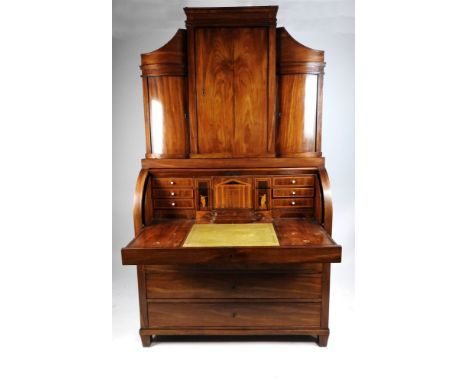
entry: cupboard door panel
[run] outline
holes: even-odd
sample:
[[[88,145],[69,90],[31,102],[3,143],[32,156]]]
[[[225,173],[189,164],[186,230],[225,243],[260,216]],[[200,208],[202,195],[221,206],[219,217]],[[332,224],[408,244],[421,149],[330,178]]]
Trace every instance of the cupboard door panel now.
[[[317,91],[318,75],[295,74],[279,76],[280,90],[279,101],[281,116],[279,120],[278,148],[281,154],[285,156],[292,155],[298,155],[315,151],[317,112]]]
[[[268,28],[234,28],[233,51],[234,73],[233,79],[234,83],[234,116],[235,120],[233,154],[235,156],[257,156],[267,152],[267,100],[268,84],[267,80],[268,58]]]
[[[174,77],[168,76],[161,76],[159,77],[149,77],[148,80],[149,116],[151,133],[151,141],[152,153],[161,158],[183,158],[187,157],[189,148],[185,115],[187,108],[185,96],[186,92],[186,78],[181,76]]]
[[[196,65],[197,125],[197,141],[199,154],[217,154],[223,157],[232,152],[234,122],[233,99],[234,98],[232,60],[232,28],[200,28],[195,30],[196,49],[195,53]]]

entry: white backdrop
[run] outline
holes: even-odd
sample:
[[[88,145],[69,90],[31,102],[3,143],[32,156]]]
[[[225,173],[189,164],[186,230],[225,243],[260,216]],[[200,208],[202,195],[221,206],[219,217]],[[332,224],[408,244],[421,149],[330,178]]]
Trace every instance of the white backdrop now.
[[[352,4],[338,1],[308,1],[282,2],[279,18],[290,18],[294,25],[286,24],[296,38],[313,47],[327,50],[328,61],[324,147],[333,184],[335,203],[335,236],[344,246],[344,264],[334,266],[330,347],[321,348],[309,343],[165,343],[143,350],[136,334],[138,323],[134,271],[119,266],[117,250],[131,235],[131,198],[135,177],[144,148],[138,64],[138,53],[156,48],[155,40],[136,39],[136,34],[163,26],[164,43],[181,23],[183,2],[148,1],[114,6],[114,58],[125,57],[114,61],[114,204],[114,308],[111,316],[111,147],[111,28],[112,12],[110,0],[0,2],[0,38],[5,55],[1,62],[0,164],[3,182],[0,191],[0,231],[2,235],[2,266],[0,270],[2,361],[0,380],[12,381],[46,380],[53,381],[113,380],[202,381],[345,381],[468,380],[465,355],[468,336],[466,225],[468,206],[466,172],[468,53],[465,48],[468,25],[466,21],[467,5],[459,1],[356,0],[356,269],[354,315],[346,292],[352,290],[351,233],[345,219],[352,220],[352,196],[343,194],[352,172],[352,127],[341,113],[352,109],[351,87],[332,86],[352,82],[352,63],[333,68],[333,57],[352,56],[352,42],[339,44],[352,29]],[[330,108],[330,94],[334,94],[336,110]],[[330,31],[312,36],[306,30]],[[220,0],[210,5],[234,5]],[[333,121],[342,121],[344,128],[339,130]],[[209,5],[193,1],[189,5]]]

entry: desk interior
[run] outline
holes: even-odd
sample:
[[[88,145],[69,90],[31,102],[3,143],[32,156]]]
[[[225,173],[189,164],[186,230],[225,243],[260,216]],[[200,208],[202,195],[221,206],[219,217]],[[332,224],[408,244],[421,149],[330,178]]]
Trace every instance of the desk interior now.
[[[329,236],[320,224],[311,219],[276,218],[272,220],[270,224],[276,235],[277,244],[271,241],[265,244],[257,244],[257,246],[309,246],[332,245],[336,244]],[[140,233],[126,248],[178,248],[183,247],[193,227],[202,226],[220,226],[221,224],[197,224],[197,221],[192,219],[174,219],[170,220],[162,220],[143,229]],[[259,235],[265,235],[265,230],[259,230],[254,227],[265,227],[265,223],[250,223],[246,224],[222,224],[224,226],[237,226],[252,227],[252,232],[258,232]],[[231,238],[226,237],[226,244],[220,243],[219,247],[226,246],[246,246],[245,243],[240,245],[233,245]],[[210,232],[207,228],[205,232]]]

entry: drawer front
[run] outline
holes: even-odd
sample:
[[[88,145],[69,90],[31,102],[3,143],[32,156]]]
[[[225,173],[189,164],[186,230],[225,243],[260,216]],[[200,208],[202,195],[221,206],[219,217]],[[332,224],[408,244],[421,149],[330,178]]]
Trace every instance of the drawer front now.
[[[153,204],[154,208],[167,209],[180,209],[193,208],[194,204],[193,199],[179,199],[175,200],[171,199],[154,199]]]
[[[223,302],[219,303],[187,302],[159,302],[157,303],[148,303],[148,318],[150,327],[220,327],[224,326],[235,327],[289,327],[293,326],[302,327],[320,326],[320,303],[303,303],[243,302]]]
[[[193,179],[191,178],[154,178],[153,180],[153,184],[155,187],[162,188],[189,187],[193,187]]]
[[[193,189],[186,189],[180,188],[182,189],[153,189],[153,197],[158,198],[193,198]]]
[[[290,176],[286,177],[274,177],[273,180],[273,186],[286,187],[314,186],[314,176],[298,176],[296,177]]]
[[[287,274],[277,273],[264,273],[206,272],[182,272],[180,273],[148,273],[146,277],[147,293],[147,298],[286,298],[321,299],[321,274],[307,274],[291,273]]]
[[[287,197],[291,198],[302,197],[309,197],[309,198],[314,196],[314,188],[278,188],[273,190],[273,196],[276,197]]]
[[[312,208],[313,206],[313,199],[311,198],[282,198],[280,199],[273,199],[273,208],[295,208],[299,207]]]
[[[300,265],[288,264],[242,264],[242,272],[248,271],[253,272],[278,273],[282,274],[287,273],[304,273],[311,274],[322,273],[323,269],[323,265],[320,263],[309,263]],[[240,272],[238,267],[234,268],[229,266],[220,267],[220,266],[213,267],[212,265],[202,265],[199,264],[195,265],[145,265],[144,269],[147,274],[154,273],[188,273],[192,272],[215,273],[218,271],[225,273],[230,272]]]

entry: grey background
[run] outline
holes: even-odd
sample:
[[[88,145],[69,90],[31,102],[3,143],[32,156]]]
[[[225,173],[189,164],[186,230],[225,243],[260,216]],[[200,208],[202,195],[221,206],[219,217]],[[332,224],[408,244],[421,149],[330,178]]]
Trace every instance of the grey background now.
[[[331,181],[334,206],[333,238],[344,247],[342,264],[332,265],[330,328],[336,326],[333,321],[339,319],[333,310],[342,311],[343,305],[352,310],[354,291],[354,0],[336,1],[332,0],[312,1],[205,1],[113,0],[113,219],[112,267],[113,273],[113,339],[139,341],[138,334],[139,323],[136,276],[135,266],[121,266],[120,248],[128,243],[133,236],[132,206],[135,183],[145,151],[145,141],[141,82],[139,69],[140,54],[154,50],[165,44],[175,33],[178,28],[184,28],[183,6],[232,6],[255,5],[279,5],[278,26],[285,26],[294,38],[308,47],[324,50],[327,64],[325,70],[322,151],[326,159],[326,165]]]

